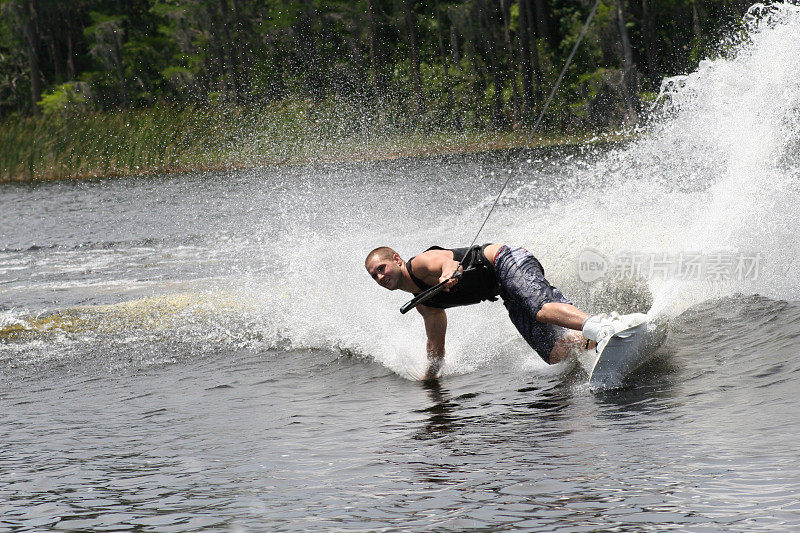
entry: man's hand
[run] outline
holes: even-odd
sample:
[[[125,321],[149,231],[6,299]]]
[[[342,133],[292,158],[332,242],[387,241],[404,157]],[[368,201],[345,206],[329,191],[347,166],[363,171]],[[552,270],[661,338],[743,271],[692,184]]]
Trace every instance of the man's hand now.
[[[434,359],[432,360],[429,356],[429,363],[428,368],[426,372],[421,381],[433,381],[438,379],[440,370],[443,365],[443,357],[440,359]]]
[[[447,282],[444,290],[449,291],[458,281],[458,277],[456,277],[456,272],[463,272],[463,267],[458,262],[453,260],[442,267],[442,275],[439,279],[439,283]]]

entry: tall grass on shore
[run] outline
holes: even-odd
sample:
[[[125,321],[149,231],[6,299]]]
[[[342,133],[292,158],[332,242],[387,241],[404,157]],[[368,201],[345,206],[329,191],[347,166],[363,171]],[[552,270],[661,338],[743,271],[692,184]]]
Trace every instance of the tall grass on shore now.
[[[378,114],[366,113],[360,108],[332,103],[322,105],[306,100],[293,100],[255,109],[232,106],[178,107],[162,104],[149,108],[90,114],[73,114],[9,120],[0,124],[0,182],[109,176],[226,169],[303,162],[365,160],[527,146],[529,139],[524,131],[499,134],[438,132],[408,133],[392,127]],[[571,138],[538,139],[535,144],[574,142]]]
[[[299,105],[278,107],[266,111],[271,120],[264,120],[266,114],[230,107],[207,108],[160,105],[155,107],[94,114],[26,118],[8,121],[0,126],[0,179],[4,181],[18,181],[132,174],[195,169],[199,170],[255,163],[256,153],[266,160],[281,161],[296,152],[301,133],[293,124],[302,123],[303,107]]]

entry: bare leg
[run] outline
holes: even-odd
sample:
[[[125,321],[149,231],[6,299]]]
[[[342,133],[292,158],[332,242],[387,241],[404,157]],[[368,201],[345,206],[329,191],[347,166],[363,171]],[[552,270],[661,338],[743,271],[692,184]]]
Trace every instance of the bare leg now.
[[[585,320],[589,315],[584,313],[574,306],[570,304],[555,302],[550,302],[543,305],[539,312],[536,315],[536,320],[544,323],[557,325],[563,327],[574,330],[581,331]]]
[[[575,331],[570,331],[556,342],[550,354],[549,363],[554,364],[561,362],[579,349],[585,348],[587,339],[581,334]],[[589,349],[595,346],[594,341],[589,341]]]
[[[577,348],[594,347],[595,343],[591,340],[587,347],[587,339],[580,333],[584,320],[590,316],[570,304],[551,302],[545,304],[536,315],[536,320],[574,330],[566,334],[556,342],[550,354],[550,363],[555,364],[565,359]]]

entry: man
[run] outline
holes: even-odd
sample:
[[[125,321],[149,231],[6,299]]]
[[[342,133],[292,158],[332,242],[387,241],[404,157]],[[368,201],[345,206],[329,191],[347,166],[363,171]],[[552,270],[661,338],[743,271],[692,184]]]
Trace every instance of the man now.
[[[427,338],[427,354],[429,365],[423,380],[435,379],[438,375],[444,359],[447,322],[445,308],[472,304],[501,297],[517,330],[542,359],[551,364],[564,360],[574,346],[581,345],[588,347],[601,346],[616,332],[611,321],[596,315],[591,317],[578,309],[556,288],[545,279],[543,268],[537,259],[525,249],[498,244],[487,244],[470,248],[446,249],[434,246],[405,262],[393,249],[384,246],[375,249],[366,256],[365,267],[378,284],[390,290],[401,290],[416,294],[446,280],[445,290],[416,307],[423,317]],[[460,278],[453,277],[457,270],[462,270]]]

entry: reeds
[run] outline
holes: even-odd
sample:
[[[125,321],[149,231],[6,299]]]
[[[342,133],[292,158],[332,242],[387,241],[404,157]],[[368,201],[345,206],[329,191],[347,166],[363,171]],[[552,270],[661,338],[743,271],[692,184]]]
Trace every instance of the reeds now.
[[[297,137],[305,128],[289,127],[297,122],[297,106],[284,106],[260,111],[225,108],[175,107],[163,104],[150,108],[81,115],[20,118],[0,123],[0,181],[18,181],[135,174],[217,168],[282,161],[296,151]]]
[[[404,131],[382,121],[380,113],[366,112],[361,107],[330,101],[316,104],[308,100],[292,100],[255,109],[232,106],[180,107],[162,104],[146,109],[135,109],[91,114],[12,119],[0,124],[0,182],[129,175],[167,172],[212,170],[292,163],[379,159],[524,146],[528,136],[523,132],[501,134]]]

